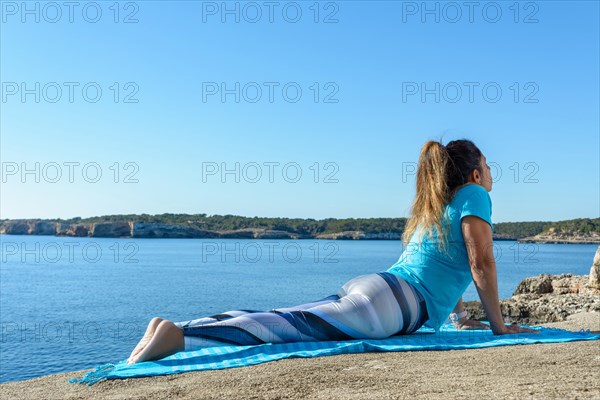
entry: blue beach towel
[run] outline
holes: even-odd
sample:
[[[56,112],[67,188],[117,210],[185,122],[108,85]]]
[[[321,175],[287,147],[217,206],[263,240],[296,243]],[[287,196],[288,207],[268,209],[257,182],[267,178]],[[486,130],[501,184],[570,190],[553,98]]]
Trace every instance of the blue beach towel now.
[[[92,371],[86,373],[81,379],[71,378],[68,383],[84,383],[91,385],[105,379],[120,379],[175,374],[192,371],[212,370],[248,366],[286,358],[303,357],[315,357],[354,353],[400,351],[444,350],[473,349],[500,346],[566,342],[585,340],[600,340],[600,334],[592,334],[589,329],[575,332],[554,328],[522,325],[523,327],[542,331],[538,333],[523,333],[496,336],[489,330],[456,330],[452,324],[445,324],[437,334],[433,329],[424,326],[410,335],[399,335],[384,339],[364,339],[344,341],[300,342],[278,344],[268,343],[259,345],[243,346],[227,345],[215,347],[207,347],[192,351],[180,352],[156,361],[142,362],[130,365],[123,360],[115,364],[110,363],[98,366]]]

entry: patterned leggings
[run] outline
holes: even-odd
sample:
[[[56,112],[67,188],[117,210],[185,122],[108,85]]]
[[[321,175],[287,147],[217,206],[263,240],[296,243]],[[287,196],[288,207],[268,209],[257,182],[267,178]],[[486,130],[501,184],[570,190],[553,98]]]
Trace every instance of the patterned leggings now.
[[[226,345],[254,345],[266,343],[283,343],[307,341],[330,341],[364,339],[380,339],[401,334],[409,334],[419,329],[428,318],[424,299],[415,288],[397,275],[387,272],[379,272],[358,276],[348,281],[334,294],[317,301],[292,307],[273,309],[268,311],[256,310],[237,310],[189,321],[175,322],[184,332],[185,352],[202,347]]]

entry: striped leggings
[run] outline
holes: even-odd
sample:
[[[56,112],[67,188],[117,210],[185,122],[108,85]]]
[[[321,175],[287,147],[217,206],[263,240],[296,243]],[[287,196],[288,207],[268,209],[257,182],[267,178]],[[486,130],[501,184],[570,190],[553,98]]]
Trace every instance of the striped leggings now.
[[[428,318],[424,299],[415,288],[397,275],[387,272],[379,272],[358,276],[348,281],[334,294],[317,301],[291,307],[274,309],[268,311],[254,310],[235,310],[203,318],[174,323],[184,331],[185,352],[202,347],[226,345],[254,345],[266,343],[283,343],[307,341],[332,341],[362,339],[380,339],[401,334],[409,334],[419,329]]]

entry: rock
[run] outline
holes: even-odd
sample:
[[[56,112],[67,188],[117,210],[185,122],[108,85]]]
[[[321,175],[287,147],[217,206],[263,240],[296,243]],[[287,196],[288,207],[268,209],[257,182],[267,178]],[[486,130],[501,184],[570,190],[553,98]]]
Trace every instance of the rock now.
[[[34,228],[35,223],[33,221],[25,220],[14,220],[5,222],[4,227],[5,234],[18,235],[26,235],[31,234]]]
[[[581,312],[600,312],[600,298],[594,288],[588,286],[588,277],[570,274],[551,275],[547,274],[542,274],[538,276],[525,278],[518,286],[511,298],[500,300],[500,307],[506,323],[537,324],[543,323],[564,321],[571,315]],[[469,313],[470,318],[477,320],[488,320],[481,301],[464,302],[465,308]]]
[[[98,237],[131,237],[131,222],[108,222],[106,223],[98,223],[92,224],[92,228],[89,236]]]
[[[56,235],[57,223],[55,222],[43,220],[14,220],[12,221],[5,221],[2,225],[2,230],[0,233],[18,235]]]
[[[68,236],[67,233],[72,226],[71,224],[63,223],[58,223],[57,226],[56,231],[56,235],[59,236]]]
[[[340,232],[324,234],[318,234],[315,239],[336,240],[400,240],[402,235],[401,233],[397,232],[375,232],[353,231],[344,231]]]
[[[255,228],[245,228],[245,229],[221,231],[216,231],[220,238],[232,238],[255,239],[269,239],[273,240],[278,239],[302,239],[311,238],[311,235],[301,234],[279,230],[271,230]]]
[[[36,221],[34,224],[33,230],[32,230],[31,234],[36,235],[56,235],[57,229],[57,223],[53,222],[45,221]]]
[[[508,234],[497,234],[493,233],[492,237],[494,241],[497,240],[507,240],[511,241],[513,240],[515,241],[519,239],[517,236]]]
[[[237,230],[233,230],[219,231],[219,237],[224,238],[235,238],[250,239],[254,239],[255,237],[255,229],[241,229]]]
[[[522,243],[569,243],[592,244],[596,244],[600,243],[600,233],[596,232],[590,232],[585,234],[569,231],[563,231],[554,227],[551,227],[547,230],[534,236],[517,239],[517,242]]]
[[[588,282],[589,287],[593,289],[600,290],[600,245],[595,254],[592,265],[590,271],[589,280],[589,284]]]
[[[88,224],[84,223],[78,224],[68,224],[62,223],[57,226],[57,236],[66,236],[81,237],[85,237],[89,236],[92,229],[93,224]]]
[[[359,238],[361,239],[370,240],[400,240],[402,237],[402,233],[396,232],[378,232],[376,233],[363,233],[363,236]]]
[[[359,239],[359,238],[362,233],[361,231],[344,231],[340,232],[324,234],[320,234],[316,236],[316,239],[337,240],[352,240]]]
[[[133,223],[131,237],[141,238],[214,238],[219,237],[218,233],[212,231],[204,230],[191,226],[185,226],[171,225],[156,223],[137,223]]]
[[[552,292],[556,294],[565,294],[574,293],[576,294],[585,291],[587,287],[587,279],[584,277],[571,274],[563,274],[561,275],[555,275],[552,281]]]
[[[92,224],[76,224],[74,227],[73,232],[73,236],[80,237],[90,236],[90,233],[92,229]]]
[[[256,232],[255,237],[257,239],[298,239],[299,237],[298,235],[286,231],[276,230],[265,230],[261,232]]]
[[[517,287],[513,295],[528,293],[540,294],[545,293],[550,293],[553,289],[552,284],[552,280],[550,276],[546,274],[543,274],[537,277],[533,277],[525,278]]]

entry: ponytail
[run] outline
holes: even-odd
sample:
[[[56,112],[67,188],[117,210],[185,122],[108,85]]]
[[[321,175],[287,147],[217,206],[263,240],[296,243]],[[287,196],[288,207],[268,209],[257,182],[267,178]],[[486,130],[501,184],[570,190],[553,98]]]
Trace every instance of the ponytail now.
[[[416,178],[416,195],[411,208],[411,216],[407,222],[402,238],[405,245],[406,245],[420,224],[423,228],[418,237],[419,247],[421,243],[423,232],[431,235],[433,226],[437,231],[439,236],[438,249],[446,249],[446,236],[442,223],[446,204],[451,200],[448,184],[448,172],[449,166],[452,162],[446,148],[440,143],[436,141],[427,141],[422,148],[419,157]]]
[[[422,147],[419,157],[416,180],[416,195],[411,208],[411,215],[407,222],[402,238],[405,245],[409,243],[412,236],[420,225],[422,229],[417,237],[420,248],[423,232],[432,235],[432,228],[436,228],[438,235],[438,249],[447,252],[447,230],[452,235],[449,223],[444,229],[443,222],[448,222],[448,216],[445,212],[446,206],[452,199],[458,188],[467,183],[470,172],[477,168],[481,174],[480,164],[482,153],[472,141],[465,139],[451,141],[445,146],[436,141],[428,141]]]

